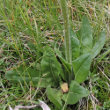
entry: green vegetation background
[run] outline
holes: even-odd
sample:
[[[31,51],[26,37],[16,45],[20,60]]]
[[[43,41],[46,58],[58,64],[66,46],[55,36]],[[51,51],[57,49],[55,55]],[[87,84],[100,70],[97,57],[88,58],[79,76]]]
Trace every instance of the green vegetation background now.
[[[40,62],[42,55],[44,45],[48,45],[54,48],[57,42],[60,46],[63,41],[63,21],[61,13],[60,7],[57,0],[0,0],[0,110],[6,110],[8,105],[12,105],[14,106],[18,104],[26,104],[31,102],[36,103],[38,99],[41,99],[48,103],[50,107],[54,106],[50,103],[45,94],[45,90],[37,89],[30,83],[28,86],[25,82],[23,86],[21,83],[12,83],[8,81],[5,77],[6,72],[21,65],[24,65],[24,68],[28,69],[32,65],[33,67],[37,67],[36,62]],[[98,35],[101,30],[105,30],[107,34],[105,46],[101,52],[94,60],[91,68],[93,72],[91,75],[91,79],[88,85],[84,85],[91,89],[94,100],[88,100],[89,110],[93,109],[92,101],[95,100],[97,108],[97,110],[110,110],[110,28],[110,4],[108,0],[68,0],[68,4],[70,19],[70,24],[73,30],[75,31],[79,30],[81,24],[81,20],[84,14],[88,17],[92,26],[94,30],[94,36]],[[72,110],[70,106],[69,105],[68,110]],[[83,110],[86,105],[84,103]],[[99,38],[95,37],[96,41]],[[40,67],[37,68],[40,70]]]

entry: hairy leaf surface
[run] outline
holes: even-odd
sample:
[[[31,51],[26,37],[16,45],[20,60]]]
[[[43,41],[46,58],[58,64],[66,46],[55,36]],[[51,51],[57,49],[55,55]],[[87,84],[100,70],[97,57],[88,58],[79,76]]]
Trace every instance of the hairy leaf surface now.
[[[49,87],[48,87],[46,92],[49,99],[56,107],[57,108],[60,110],[61,110],[62,104],[61,98],[62,94],[61,91],[54,89],[53,89]]]
[[[82,53],[84,53],[82,54],[90,52],[92,48],[93,44],[92,30],[91,25],[90,27],[89,20],[88,21],[87,17],[84,16],[82,20],[82,23],[80,31],[81,43],[82,47],[81,45],[82,49]]]
[[[85,54],[83,55],[82,55],[72,62],[74,74],[75,74],[75,80],[80,83],[81,83],[86,80],[87,76],[88,76],[90,69],[91,62],[91,58],[90,54]]]

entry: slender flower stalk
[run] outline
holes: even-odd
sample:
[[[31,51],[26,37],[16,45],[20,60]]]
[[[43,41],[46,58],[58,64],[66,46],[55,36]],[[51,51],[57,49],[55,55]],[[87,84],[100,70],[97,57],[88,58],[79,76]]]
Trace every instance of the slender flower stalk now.
[[[60,0],[60,7],[61,5],[62,14],[64,22],[64,41],[65,51],[66,61],[67,59],[68,63],[71,63],[72,59],[71,61],[72,57],[71,52],[71,47],[70,34],[70,30],[69,19],[69,15],[67,5],[67,1],[65,0]]]

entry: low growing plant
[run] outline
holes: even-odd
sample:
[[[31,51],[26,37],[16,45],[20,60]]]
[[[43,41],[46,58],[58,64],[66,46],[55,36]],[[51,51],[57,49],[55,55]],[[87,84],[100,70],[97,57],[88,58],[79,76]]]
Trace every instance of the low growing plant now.
[[[46,46],[42,49],[44,49],[43,56],[40,63],[35,63],[32,67],[31,65],[28,69],[22,66],[22,65],[17,68],[13,69],[14,70],[7,71],[6,76],[7,79],[13,81],[18,81],[23,83],[27,83],[31,81],[33,82],[35,86],[39,86],[38,85],[40,81],[40,87],[46,88],[46,92],[47,96],[49,99],[55,106],[57,110],[61,110],[63,106],[64,103],[65,105],[63,109],[69,104],[76,104],[80,99],[89,95],[89,91],[79,84],[83,83],[85,81],[90,73],[90,67],[93,60],[99,53],[103,47],[105,42],[105,33],[101,32],[99,36],[98,41],[94,42],[93,32],[88,20],[87,17],[83,17],[81,27],[79,31],[75,33],[70,28],[69,23],[68,10],[66,5],[66,0],[60,0],[61,7],[64,20],[64,27],[65,33],[64,37],[65,55],[62,54],[62,50],[60,49],[53,50],[50,46]],[[63,90],[66,88],[67,88],[66,94]],[[66,82],[66,86],[61,85]],[[62,91],[59,87],[62,86],[62,88]],[[66,57],[64,59],[63,55],[64,56]]]

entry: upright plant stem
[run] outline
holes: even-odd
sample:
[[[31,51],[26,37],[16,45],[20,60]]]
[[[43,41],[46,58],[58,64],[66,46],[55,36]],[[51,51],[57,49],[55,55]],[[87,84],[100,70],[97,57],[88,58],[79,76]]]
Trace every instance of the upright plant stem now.
[[[64,22],[64,41],[65,51],[66,61],[67,59],[68,63],[71,63],[72,59],[71,51],[71,47],[70,34],[70,30],[69,19],[69,15],[68,11],[67,4],[66,0],[60,0],[60,7],[61,5],[62,14]]]

